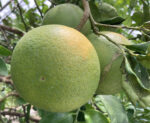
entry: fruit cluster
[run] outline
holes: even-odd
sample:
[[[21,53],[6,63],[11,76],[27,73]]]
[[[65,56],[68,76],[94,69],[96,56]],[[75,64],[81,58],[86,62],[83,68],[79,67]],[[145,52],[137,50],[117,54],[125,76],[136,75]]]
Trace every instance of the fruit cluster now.
[[[70,4],[61,4],[49,10],[45,16],[42,23],[43,26],[33,29],[24,35],[22,39],[18,43],[14,50],[11,63],[12,67],[11,70],[12,78],[14,82],[16,89],[19,93],[24,99],[37,107],[48,111],[55,112],[66,112],[71,111],[78,108],[89,101],[95,93],[98,94],[114,94],[119,92],[123,89],[121,88],[122,74],[120,69],[123,59],[123,55],[119,48],[113,43],[103,36],[94,34],[91,28],[90,21],[88,20],[80,32],[75,29],[78,25],[83,15],[83,11],[78,6]],[[132,44],[126,38],[121,35],[117,33],[106,31],[102,31],[101,33],[106,35],[113,41],[120,44]]]

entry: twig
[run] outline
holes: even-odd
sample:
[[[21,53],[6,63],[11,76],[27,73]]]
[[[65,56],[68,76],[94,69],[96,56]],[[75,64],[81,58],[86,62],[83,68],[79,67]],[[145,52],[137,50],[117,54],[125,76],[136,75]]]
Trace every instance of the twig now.
[[[11,96],[19,97],[18,93],[14,92],[12,92],[8,94],[4,97],[0,99],[0,102],[2,102],[6,99]]]
[[[78,122],[77,118],[78,120],[79,111],[80,113],[80,108],[78,109],[77,110],[75,119],[73,123],[77,123]]]
[[[7,76],[0,76],[0,82],[5,82],[3,83],[9,84],[13,86],[13,83],[10,77],[10,76],[5,77]]]
[[[83,5],[84,9],[84,13],[82,19],[81,19],[79,24],[76,29],[80,31],[88,19],[90,15],[90,9],[89,5],[88,0],[82,0]]]
[[[1,23],[6,17],[9,17],[12,12],[14,12],[17,7],[14,7],[9,14],[8,14],[3,18],[0,20]]]
[[[43,18],[42,12],[40,8],[39,9],[39,5],[38,5],[36,0],[34,0],[34,1],[39,12],[42,18]]]
[[[8,42],[8,39],[6,35],[5,30],[3,30],[0,26],[0,31],[1,31],[3,35],[5,40]]]
[[[18,0],[16,0],[17,2],[17,6],[19,10],[20,16],[25,28],[26,33],[28,31],[28,27],[25,22],[24,20],[22,11],[19,3],[18,4]]]
[[[7,2],[0,10],[0,12],[8,6],[13,0],[11,0]]]
[[[17,29],[16,29],[3,25],[0,24],[0,28],[4,30],[12,32],[21,36],[25,35],[24,34],[23,32]]]
[[[56,5],[58,4],[52,0],[48,0],[51,4]]]
[[[17,9],[17,5],[18,5],[17,3],[13,9],[12,9],[10,13],[5,16],[5,17],[0,20],[1,23],[5,18],[11,16],[9,15]],[[20,4],[24,1],[20,1],[19,4]]]
[[[1,111],[0,114],[4,116],[7,115],[13,116],[17,116],[21,118],[24,117],[25,117],[25,115],[21,113],[15,112],[5,111]],[[37,118],[32,116],[32,118],[30,115],[30,120],[35,122],[38,123],[41,119],[37,117]]]

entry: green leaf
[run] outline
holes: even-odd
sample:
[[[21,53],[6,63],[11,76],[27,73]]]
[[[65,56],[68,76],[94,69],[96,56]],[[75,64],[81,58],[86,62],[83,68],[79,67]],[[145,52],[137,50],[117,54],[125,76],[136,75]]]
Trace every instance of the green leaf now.
[[[2,75],[7,76],[8,74],[7,66],[6,65],[4,61],[0,58],[0,75]]]
[[[144,1],[143,4],[143,9],[144,21],[145,22],[150,20],[150,9],[149,4]]]
[[[143,18],[144,16],[142,12],[140,11],[136,11],[136,13],[135,11],[132,17],[132,18],[136,23],[137,27],[138,26],[142,25],[144,21]]]
[[[29,2],[28,0],[24,0],[24,1],[28,6]]]
[[[117,97],[110,95],[99,95],[99,97],[104,105],[108,113],[111,120],[111,123],[126,123],[130,122],[128,120],[128,118],[123,106],[122,105],[121,101],[118,99],[117,98]]]
[[[91,12],[93,16],[94,19],[98,22],[106,21],[107,20],[111,18],[116,17],[118,16],[117,11],[113,6],[107,3],[102,2],[104,3],[98,2],[100,3],[96,4],[92,1],[90,3]]]
[[[144,86],[144,85],[136,74],[132,69],[130,64],[127,58],[125,56],[125,66],[126,72],[132,76],[137,82],[138,85],[142,88],[148,91],[150,91],[150,89]]]
[[[97,111],[93,109],[88,110],[84,111],[86,123],[109,123],[107,119],[102,113]]]
[[[130,2],[130,6],[129,7],[131,11],[137,4],[137,0],[131,0]]]
[[[130,63],[134,72],[138,78],[139,78],[142,83],[146,88],[150,88],[150,83],[148,70],[137,60],[137,57],[133,56],[128,56],[128,59],[130,59]]]
[[[149,86],[145,86],[148,85],[150,85],[149,80],[148,83],[144,83],[147,81],[142,82],[136,74],[132,69],[127,58],[125,58],[125,70],[127,73],[126,72],[124,76],[123,74],[123,77],[122,86],[128,96],[134,105],[139,105],[143,107],[145,107],[150,106],[150,90]]]
[[[125,19],[121,17],[117,16],[116,17],[110,18],[104,21],[101,21],[101,23],[106,24],[110,24],[114,25],[121,24]]]
[[[0,110],[4,110],[5,108],[6,100],[5,100],[1,102],[0,103]]]
[[[71,114],[69,113],[57,113],[45,112],[44,114],[46,115],[42,115],[42,119],[41,119],[40,123],[73,123],[73,118]]]
[[[150,41],[142,43],[141,43],[125,46],[129,49],[135,51],[139,53],[146,54],[147,50],[148,50],[148,46],[150,46]]]
[[[12,54],[12,52],[6,48],[1,45],[0,46],[0,55],[4,56],[8,56]]]

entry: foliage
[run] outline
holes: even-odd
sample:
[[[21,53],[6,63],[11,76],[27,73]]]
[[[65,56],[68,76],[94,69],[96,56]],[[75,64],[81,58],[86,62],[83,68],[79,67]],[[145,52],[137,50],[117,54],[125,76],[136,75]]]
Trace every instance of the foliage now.
[[[150,0],[90,0],[89,2],[95,20],[101,23],[105,24],[122,26],[143,28],[148,30],[137,30],[124,28],[113,28],[113,30],[126,36],[134,44],[122,47],[125,49],[124,56],[124,61],[122,65],[123,79],[123,87],[125,91],[119,93],[114,95],[97,95],[91,100],[86,104],[77,110],[71,112],[65,113],[58,113],[46,112],[39,109],[29,104],[20,97],[15,94],[15,89],[10,78],[10,66],[11,55],[15,46],[19,40],[22,36],[18,34],[13,31],[7,30],[0,28],[0,122],[4,123],[8,122],[17,121],[21,123],[30,123],[34,122],[47,123],[91,123],[110,123],[150,123],[150,108],[145,105],[150,102],[149,96],[150,92],[150,84],[149,76],[150,70],[145,67],[140,61],[144,59],[150,59],[149,53],[150,29]],[[0,15],[0,26],[4,25],[22,32],[25,33],[32,29],[41,25],[43,17],[49,9],[59,4],[66,3],[72,3],[77,5],[83,8],[81,0],[35,0],[31,2],[30,0],[15,0],[11,0],[5,8],[3,1],[0,1],[0,12],[4,13]],[[109,16],[110,12],[108,14],[107,12],[102,14],[100,10],[102,10],[101,6],[104,2],[111,5],[111,7],[107,6],[102,9],[108,9],[114,14]],[[103,28],[102,24],[99,28],[102,29]],[[103,14],[107,16],[103,18]],[[112,30],[112,28],[109,27],[109,30]],[[142,104],[142,108],[139,104]],[[8,115],[6,118],[6,114]]]

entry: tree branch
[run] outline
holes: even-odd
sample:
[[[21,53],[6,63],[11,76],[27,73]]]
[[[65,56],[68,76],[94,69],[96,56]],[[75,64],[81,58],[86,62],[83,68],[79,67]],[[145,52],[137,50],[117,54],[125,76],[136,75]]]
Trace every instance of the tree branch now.
[[[4,97],[0,99],[0,103],[4,101],[6,99],[11,96],[19,97],[19,94],[15,92],[12,92],[8,94]]]
[[[0,76],[0,82],[5,82],[3,83],[9,84],[13,86],[13,83],[10,77],[10,76],[5,77],[7,76]]]
[[[4,31],[1,27],[0,30],[1,31],[3,35],[5,40],[8,42],[8,39],[6,35],[5,30]]]
[[[7,115],[13,116],[17,116],[21,118],[24,117],[25,117],[25,115],[21,113],[16,112],[12,111],[14,112],[6,111],[1,111],[0,114],[4,116]],[[40,120],[40,118],[36,117],[31,117],[30,115],[30,120],[35,122],[38,123]]]
[[[12,32],[21,36],[23,36],[25,34],[21,31],[16,29],[3,25],[0,24],[0,28],[7,31]]]
[[[28,31],[28,27],[25,22],[24,20],[22,11],[19,3],[18,4],[18,0],[16,0],[17,2],[17,6],[19,10],[20,16],[25,28],[26,32]]]
[[[76,29],[80,31],[88,19],[90,15],[90,9],[89,5],[88,0],[82,0],[83,5],[84,9],[84,13],[82,19],[81,19],[79,24]]]
[[[43,18],[42,12],[40,8],[39,9],[39,5],[38,5],[36,0],[34,0],[34,1],[39,12],[42,18]]]
[[[11,0],[7,2],[0,10],[0,12],[8,6],[13,0]]]

